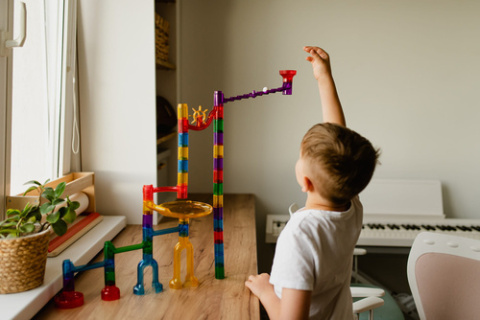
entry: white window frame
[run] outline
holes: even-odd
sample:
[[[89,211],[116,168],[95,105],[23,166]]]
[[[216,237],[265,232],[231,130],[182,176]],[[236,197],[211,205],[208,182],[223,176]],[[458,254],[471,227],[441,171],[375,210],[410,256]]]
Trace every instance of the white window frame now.
[[[11,90],[10,86],[12,77],[11,69],[12,65],[11,50],[8,50],[4,56],[0,56],[0,126],[0,130],[2,138],[0,140],[0,159],[1,163],[0,168],[0,219],[3,219],[5,211],[7,189],[9,189],[9,161],[9,139],[10,135],[9,120],[11,108]],[[8,37],[8,31],[13,29],[13,0],[0,0],[0,42],[1,40],[0,46],[4,47],[5,38]]]
[[[59,161],[59,167],[58,176],[65,175],[73,171],[81,171],[80,152],[80,132],[78,100],[77,61],[77,0],[65,0],[64,17],[64,38],[63,36],[64,64],[62,67],[64,73],[63,90],[62,89],[64,99],[62,102],[65,110],[63,120],[61,124],[60,140]]]
[[[56,134],[59,138],[55,144],[52,158],[56,164],[53,176],[58,177],[73,171],[80,171],[80,154],[78,116],[78,111],[76,99],[76,71],[76,34],[77,0],[58,0],[58,8],[63,10],[63,29],[59,33],[63,40],[60,46],[62,56],[60,68],[61,76],[60,81],[57,85],[59,94],[55,97],[55,104],[60,105],[59,109],[61,114],[60,123],[58,127],[54,129]],[[0,131],[4,137],[0,139],[0,219],[3,219],[6,208],[6,197],[10,192],[10,170],[11,144],[12,78],[12,50],[17,50],[22,48],[5,50],[6,56],[0,58]],[[13,18],[14,14],[14,0],[0,0],[0,31],[4,31],[3,35],[11,37],[14,24]],[[27,27],[27,38],[28,36],[28,25]],[[72,148],[77,152],[72,152]]]

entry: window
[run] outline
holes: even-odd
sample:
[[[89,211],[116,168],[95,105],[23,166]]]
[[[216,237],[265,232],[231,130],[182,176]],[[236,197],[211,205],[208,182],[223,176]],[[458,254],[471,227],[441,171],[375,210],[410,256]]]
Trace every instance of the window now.
[[[5,44],[4,40],[6,32],[9,28],[9,23],[13,10],[9,9],[9,3],[6,1],[0,1],[0,79],[0,155],[0,218],[2,218],[5,210],[5,198],[7,181],[6,174],[6,170],[7,136],[7,107],[10,97],[8,93],[9,91],[11,63],[11,59],[5,52]]]
[[[5,156],[2,162],[5,177],[2,181],[4,193],[17,194],[25,190],[24,182],[34,179],[42,182],[48,179],[53,179],[69,172],[71,168],[72,152],[78,156],[79,146],[78,129],[74,115],[76,108],[75,98],[76,0],[22,0],[26,5],[27,12],[26,31],[26,40],[22,48],[7,49],[12,72],[5,86],[11,90],[11,108],[6,101],[4,108],[6,113],[4,150]],[[17,16],[20,4],[15,2],[15,15],[14,30],[19,29]],[[13,5],[12,0],[7,0],[8,4]],[[71,141],[75,137],[73,147]]]

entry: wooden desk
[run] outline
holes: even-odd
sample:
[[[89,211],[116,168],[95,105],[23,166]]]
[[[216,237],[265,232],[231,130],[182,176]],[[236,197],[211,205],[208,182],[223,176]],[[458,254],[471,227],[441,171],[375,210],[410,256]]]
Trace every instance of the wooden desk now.
[[[173,275],[173,249],[178,239],[178,233],[156,236],[153,241],[153,256],[159,266],[159,280],[163,287],[163,292],[155,294],[151,287],[151,267],[145,270],[145,295],[139,296],[133,294],[133,288],[137,281],[137,266],[143,257],[140,249],[115,255],[116,273],[116,285],[120,288],[121,299],[109,302],[101,300],[100,292],[104,286],[103,268],[85,271],[77,276],[75,282],[75,290],[84,293],[85,305],[74,309],[56,309],[51,300],[33,319],[244,319],[259,319],[259,302],[243,284],[249,275],[257,273],[254,195],[224,195],[224,233],[225,267],[226,278],[220,281],[214,278],[213,215],[191,220],[190,229],[190,239],[194,248],[195,275],[201,284],[196,288],[186,288],[179,290],[169,289],[169,282]],[[142,225],[129,225],[112,241],[117,248],[142,242]],[[164,218],[155,229],[162,229],[177,226],[178,220]],[[193,195],[189,198],[211,204],[212,195]],[[94,260],[103,261],[103,251]]]

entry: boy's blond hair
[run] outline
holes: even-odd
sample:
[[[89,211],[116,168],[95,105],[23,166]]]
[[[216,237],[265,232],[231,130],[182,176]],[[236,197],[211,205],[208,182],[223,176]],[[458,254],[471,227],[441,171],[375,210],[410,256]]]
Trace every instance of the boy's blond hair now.
[[[366,187],[370,181],[379,158],[379,150],[374,148],[368,140],[357,133],[345,127],[330,123],[322,123],[313,126],[305,135],[301,144],[301,155],[310,168],[311,175],[310,177],[315,189],[321,196],[335,204],[344,204],[360,193]]]

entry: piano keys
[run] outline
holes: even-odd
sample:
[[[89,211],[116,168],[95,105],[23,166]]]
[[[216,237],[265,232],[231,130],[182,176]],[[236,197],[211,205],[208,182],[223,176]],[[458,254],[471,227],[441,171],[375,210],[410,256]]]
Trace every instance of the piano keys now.
[[[413,241],[418,234],[425,231],[442,233],[471,238],[480,240],[480,219],[427,219],[423,220],[411,219],[393,219],[379,220],[366,218],[364,222],[360,236],[357,245],[370,246],[393,247],[411,247]]]

